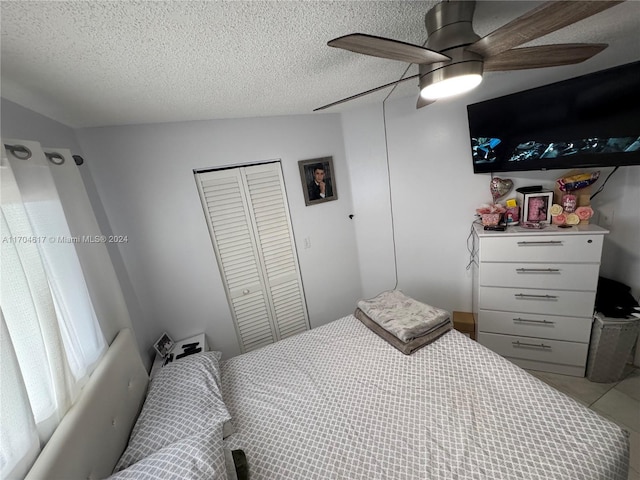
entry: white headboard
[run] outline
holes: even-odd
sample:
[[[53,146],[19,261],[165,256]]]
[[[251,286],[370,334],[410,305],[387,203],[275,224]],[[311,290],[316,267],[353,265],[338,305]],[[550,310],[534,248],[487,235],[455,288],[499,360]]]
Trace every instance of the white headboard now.
[[[143,404],[147,389],[149,378],[141,359],[131,330],[125,329],[120,331],[84,388],[79,399],[67,413],[36,461],[26,478],[30,480],[50,480],[57,479],[72,480],[101,479],[109,476],[127,444],[129,435]]]

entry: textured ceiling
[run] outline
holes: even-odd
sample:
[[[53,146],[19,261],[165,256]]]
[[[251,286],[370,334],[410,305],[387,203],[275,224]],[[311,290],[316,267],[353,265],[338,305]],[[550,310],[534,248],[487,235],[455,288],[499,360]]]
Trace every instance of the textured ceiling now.
[[[1,1],[2,47],[2,96],[73,127],[312,113],[313,108],[399,79],[408,65],[399,62],[374,58],[326,47],[327,40],[357,31],[418,44],[425,42],[424,13],[439,1],[145,1]],[[631,0],[539,40],[534,43],[593,42],[609,43],[611,47],[590,61],[607,66],[640,58],[640,1]],[[475,31],[482,36],[542,2],[512,1],[479,1],[474,21]],[[383,100],[389,89],[326,111],[331,113]],[[393,96],[417,95],[417,82],[410,81],[398,87]],[[510,73],[485,73],[485,84],[493,77]],[[418,71],[414,65],[409,73]]]

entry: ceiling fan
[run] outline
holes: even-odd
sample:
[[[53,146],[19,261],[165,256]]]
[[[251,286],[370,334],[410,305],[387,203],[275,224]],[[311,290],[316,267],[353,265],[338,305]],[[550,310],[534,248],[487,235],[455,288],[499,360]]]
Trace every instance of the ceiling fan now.
[[[548,1],[481,38],[473,30],[472,22],[476,1],[450,1],[440,2],[426,13],[425,20],[428,37],[424,47],[386,38],[359,33],[339,37],[328,42],[329,46],[367,55],[405,62],[419,64],[419,73],[334,102],[313,110],[322,110],[414,78],[419,78],[420,95],[417,104],[418,109],[439,99],[471,90],[479,84],[485,71],[502,71],[540,68],[581,63],[607,48],[607,44],[555,44],[514,48],[589,17],[625,1],[608,0],[604,1]]]

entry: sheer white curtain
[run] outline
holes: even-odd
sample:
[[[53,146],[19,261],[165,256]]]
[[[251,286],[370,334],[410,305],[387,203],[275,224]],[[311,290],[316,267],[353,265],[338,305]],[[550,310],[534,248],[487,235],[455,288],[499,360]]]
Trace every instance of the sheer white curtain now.
[[[50,169],[55,167],[34,141],[27,145],[31,154],[28,159],[18,158],[26,155],[18,152],[16,156],[3,148],[0,169],[1,191],[0,287],[1,329],[0,355],[1,371],[0,397],[2,413],[0,421],[0,471],[3,478],[22,478],[46,441],[77,396],[83,384],[106,349],[106,343],[100,328],[75,247],[77,239],[71,234]]]

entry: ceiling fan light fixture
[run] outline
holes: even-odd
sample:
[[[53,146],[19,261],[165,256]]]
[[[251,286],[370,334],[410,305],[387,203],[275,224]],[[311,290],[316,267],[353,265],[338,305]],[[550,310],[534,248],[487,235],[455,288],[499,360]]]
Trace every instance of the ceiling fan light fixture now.
[[[472,61],[446,66],[434,71],[428,73],[420,78],[420,93],[423,98],[429,100],[436,100],[464,93],[473,89],[481,83],[482,79],[482,62]]]
[[[521,46],[556,31],[597,14],[620,3],[625,0],[591,1],[548,1],[481,37],[474,31],[473,22],[476,0],[433,0],[437,3],[425,14],[425,24],[428,35],[427,41],[421,46],[387,38],[359,33],[350,34],[331,40],[327,45],[370,56],[418,64],[418,75],[405,76],[394,82],[337,101],[314,110],[321,110],[377,91],[419,77],[420,95],[415,108],[421,108],[443,98],[467,92],[481,84],[484,69],[490,72],[533,69],[577,64],[588,59],[602,51],[608,45],[574,43],[541,45],[526,47]]]
[[[428,100],[436,100],[463,93],[471,90],[480,84],[483,76],[476,74],[470,74],[453,77],[427,86],[422,89],[421,94],[422,97]]]

